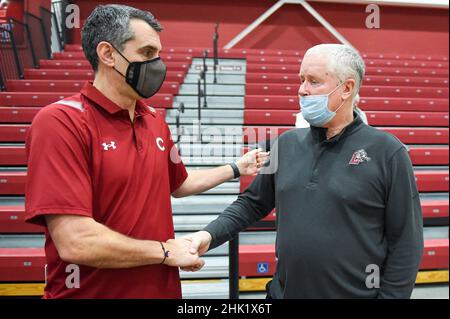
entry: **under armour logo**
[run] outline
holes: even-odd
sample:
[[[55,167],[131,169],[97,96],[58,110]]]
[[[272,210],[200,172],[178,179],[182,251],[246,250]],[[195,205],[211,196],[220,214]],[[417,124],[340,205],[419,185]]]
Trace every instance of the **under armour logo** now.
[[[356,151],[352,156],[351,161],[350,159],[349,165],[358,165],[361,163],[365,162],[369,162],[371,159],[368,155],[366,151],[363,149]]]
[[[102,145],[104,150],[107,151],[110,149],[110,148],[115,150],[117,148],[115,142],[113,141],[112,140],[110,144],[104,143]]]

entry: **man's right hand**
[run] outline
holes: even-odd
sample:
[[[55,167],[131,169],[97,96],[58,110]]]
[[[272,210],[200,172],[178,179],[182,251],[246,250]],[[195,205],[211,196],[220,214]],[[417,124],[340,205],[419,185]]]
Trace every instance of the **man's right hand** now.
[[[204,260],[200,259],[197,253],[193,254],[190,252],[191,246],[191,241],[184,239],[172,239],[167,241],[164,245],[166,251],[169,251],[168,257],[166,259],[164,263],[165,265],[183,268],[195,269],[195,271],[200,270],[205,264]]]
[[[193,255],[203,256],[208,250],[212,240],[210,233],[206,231],[200,231],[181,238],[183,240],[190,243],[189,252]],[[193,272],[200,270],[196,267],[182,267],[181,269],[185,271],[195,271]]]
[[[191,242],[190,250],[189,250],[191,254],[197,254],[200,256],[204,255],[208,250],[210,246],[212,239],[212,237],[210,233],[206,231],[199,231],[197,232],[181,238]]]

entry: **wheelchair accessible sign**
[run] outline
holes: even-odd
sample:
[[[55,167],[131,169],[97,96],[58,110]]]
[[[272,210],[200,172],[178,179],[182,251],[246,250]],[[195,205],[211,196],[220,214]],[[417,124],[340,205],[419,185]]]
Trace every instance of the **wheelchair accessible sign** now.
[[[257,266],[257,273],[260,274],[264,274],[268,273],[269,269],[269,263],[265,263],[267,262],[263,263],[258,263]]]

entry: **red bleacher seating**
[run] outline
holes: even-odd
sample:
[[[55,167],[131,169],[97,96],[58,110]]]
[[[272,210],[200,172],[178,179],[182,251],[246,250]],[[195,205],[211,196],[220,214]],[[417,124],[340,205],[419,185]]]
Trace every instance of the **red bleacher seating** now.
[[[23,205],[10,206],[4,205],[6,206],[0,206],[0,233],[44,233],[44,227],[33,224],[27,223],[25,221],[25,210]]]
[[[449,170],[418,170],[414,172],[418,189],[421,192],[448,192],[449,188]],[[241,177],[240,183],[240,187],[241,191],[245,190],[255,178],[252,176]]]
[[[362,57],[365,59],[374,59],[397,60],[411,60],[432,61],[436,61],[447,62],[448,60],[448,56],[442,55],[436,55],[430,54],[432,55],[418,54],[406,54],[384,53],[362,53]]]
[[[366,72],[367,76],[383,75],[384,76],[418,76],[437,77],[439,78],[444,77],[448,77],[448,69],[419,68],[401,67],[388,67],[384,66],[382,67],[367,67]],[[247,66],[247,71],[251,73],[258,73],[293,74],[299,74],[300,69],[300,65],[285,64],[287,65],[273,64],[251,64]]]
[[[415,171],[416,182],[418,187],[419,192],[449,192],[449,170],[435,171],[425,170],[423,171]]]
[[[24,142],[26,137],[26,135],[30,125],[28,124],[9,124],[7,125],[4,124],[0,125],[0,142]]]
[[[44,269],[46,262],[45,254],[43,248],[0,248],[0,281],[5,282],[41,282],[45,280],[45,273]]]
[[[17,123],[31,123],[33,119],[37,113],[42,107],[0,107],[0,115],[1,123],[5,124],[12,123],[10,124]],[[166,109],[158,108],[154,108],[165,118],[166,114]]]
[[[24,73],[25,79],[30,80],[77,80],[94,81],[94,72],[90,70],[79,70],[57,69],[25,69]],[[166,77],[166,81],[171,82],[177,82],[181,84],[184,80],[186,73],[185,71],[168,71]]]
[[[449,132],[448,128],[397,128],[388,127],[384,128],[379,128],[384,131],[392,134],[399,138],[403,143],[408,144],[444,144],[448,145],[449,136]]]
[[[43,248],[0,248],[0,281],[24,282],[29,281],[39,282],[44,280],[45,254]],[[239,250],[239,268],[240,276],[252,277],[267,276],[272,276],[276,267],[275,250],[274,245],[240,245]],[[448,251],[449,239],[429,239],[425,241],[425,248],[423,258],[420,266],[420,270],[448,269],[449,259]],[[268,272],[260,273],[257,266],[261,263],[268,263]]]
[[[420,147],[414,146],[410,148],[410,155],[414,165],[448,165],[449,159],[448,151],[449,151],[448,146],[442,147]],[[26,166],[25,155],[25,148],[23,145],[5,146],[0,146],[0,166],[12,165],[17,166]],[[17,136],[15,142],[24,142],[25,140]],[[24,132],[19,132],[22,138],[26,135],[26,131]]]
[[[390,67],[400,67],[423,68],[448,69],[449,64],[447,62],[435,61],[409,61],[392,60],[382,59],[365,59],[366,66],[370,67],[372,66],[383,67],[381,66]],[[299,64],[302,62],[302,58],[296,57],[290,57],[268,56],[259,56],[253,55],[246,58],[248,63],[257,64],[277,64],[281,65],[292,64]]]
[[[366,114],[369,124],[373,126],[421,126],[448,127],[449,123],[448,113],[440,112],[409,112],[367,111]],[[244,111],[244,125],[294,125],[298,111],[286,110],[268,110],[250,109]]]
[[[416,146],[410,147],[409,152],[413,165],[449,165],[449,149],[448,145],[443,147],[424,147]]]
[[[13,92],[73,92],[75,93],[80,91],[80,90],[87,81],[81,80],[8,80],[7,83],[8,91]],[[173,82],[165,81],[158,94],[170,94],[177,95],[179,91],[179,86],[180,86],[178,82]]]
[[[305,52],[304,51],[263,49],[244,49],[235,48],[231,49],[219,49],[219,54],[230,56],[237,58],[241,56],[246,57],[255,55],[266,56],[303,56]],[[364,59],[394,60],[409,60],[432,61],[448,62],[448,56],[431,54],[407,54],[385,53],[377,53],[367,52],[362,54]],[[176,53],[189,53],[194,55],[199,54],[203,54],[205,48],[181,47],[172,47],[164,50],[171,54]],[[70,52],[82,51],[82,47],[79,45],[65,45],[65,51]]]
[[[377,96],[389,97],[424,98],[435,98],[439,99],[448,98],[449,94],[448,88],[435,87],[437,88],[429,87],[425,88],[421,87],[408,87],[386,86],[387,85],[380,86],[366,86],[361,87],[360,96],[365,97],[379,97]],[[251,95],[272,95],[270,96],[279,95],[293,97],[298,96],[299,85],[279,84],[262,84],[252,83],[246,85],[246,94]]]
[[[72,96],[76,92],[60,92],[62,93],[48,92],[41,93],[33,92],[2,92],[0,95],[0,106],[45,106],[51,104],[68,97]],[[172,108],[173,100],[173,94],[159,94],[159,93],[149,99],[144,101],[155,108]]]
[[[366,111],[409,111],[432,112],[448,112],[448,99],[425,99],[421,98],[373,97],[362,97],[358,107]],[[245,109],[274,109],[296,110],[300,111],[299,101],[297,96],[263,95],[245,95]]]
[[[88,61],[82,60],[41,60],[41,67],[45,69],[72,69],[83,70],[83,69],[92,71],[92,69]],[[187,72],[190,66],[190,62],[185,62],[167,61],[165,62],[168,71],[182,71]]]
[[[296,115],[300,112],[289,110],[244,110],[244,125],[253,125],[257,124],[266,125],[264,124],[273,125],[294,125],[296,120]]]
[[[275,249],[275,245],[240,245],[239,250],[239,268],[240,276],[252,277],[267,276],[272,276],[276,268]],[[448,269],[449,265],[449,239],[425,239],[424,252],[420,268],[421,270],[425,270]],[[268,264],[268,272],[261,273],[258,269],[258,264],[262,263]]]
[[[423,201],[421,202],[422,212],[424,219],[431,218],[447,218],[448,220],[449,214],[449,201],[447,200],[430,200],[428,201]]]
[[[87,61],[85,56],[83,52],[77,50],[75,51],[69,51],[59,52],[53,53],[53,60],[57,61],[64,60],[85,60]],[[160,57],[165,60],[175,61],[179,61],[182,62],[186,61],[188,62],[192,60],[192,54],[188,52],[179,53],[169,52],[163,52],[165,51],[161,52]]]
[[[448,79],[444,77],[442,78],[412,77],[394,76],[390,77],[382,76],[366,76],[363,81],[363,85],[370,85],[374,86],[378,85],[400,86],[401,87],[405,86],[434,87],[448,88]],[[299,78],[297,74],[281,74],[259,73],[246,73],[246,84],[257,84],[261,85],[266,84],[282,84],[294,86],[298,91],[299,82]]]
[[[26,172],[20,171],[19,172],[13,171],[0,171],[0,195],[21,195],[25,194]]]
[[[5,124],[8,123],[30,123],[36,114],[42,107],[0,107],[0,115],[1,123]]]
[[[26,158],[25,147],[23,146],[6,146],[0,145],[0,165],[5,166],[17,166],[26,165]]]
[[[426,127],[430,126],[437,127],[448,127],[449,123],[449,117],[448,112],[402,112],[404,111],[398,112],[374,111],[365,111],[368,119],[368,123],[373,126],[419,126]]]
[[[87,61],[83,52],[71,51],[68,51],[64,52],[59,52],[53,53],[53,58],[55,61],[68,60],[80,60]],[[161,52],[160,56],[164,61],[185,62],[190,62],[192,59],[192,55],[188,53],[177,54],[171,53],[167,53]]]
[[[448,128],[427,128],[407,127],[403,128],[399,127],[380,127],[380,130],[391,133],[401,140],[404,144],[444,144],[448,145],[449,132]],[[253,143],[275,138],[279,135],[294,128],[291,126],[243,126],[243,138],[245,143]]]
[[[379,128],[396,136],[405,144],[448,144],[448,128],[416,128],[384,127]],[[243,129],[245,143],[251,142],[250,143],[262,141],[273,138],[293,128],[292,126],[245,126]],[[9,124],[0,125],[0,142],[23,142],[27,131],[28,125],[22,124],[13,125]]]
[[[17,205],[15,206],[0,206],[0,233],[43,233],[45,228],[27,223],[24,220],[25,214],[24,205]],[[449,200],[425,200],[421,202],[423,216],[424,220],[431,220],[441,218],[449,218]],[[275,210],[262,220],[269,221],[275,221],[276,216],[276,212]]]

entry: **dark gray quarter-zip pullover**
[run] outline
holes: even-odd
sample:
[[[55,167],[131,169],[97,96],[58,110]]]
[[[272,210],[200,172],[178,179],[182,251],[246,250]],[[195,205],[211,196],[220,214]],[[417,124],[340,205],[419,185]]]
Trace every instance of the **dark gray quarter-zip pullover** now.
[[[235,234],[268,215],[275,206],[277,213],[277,237],[276,241],[277,269],[270,287],[270,296],[276,298],[410,298],[423,252],[423,226],[421,208],[412,165],[406,147],[393,136],[364,124],[355,113],[355,120],[338,135],[327,141],[324,128],[293,129],[281,135],[272,149],[270,161],[245,192],[216,219],[204,229],[212,234],[212,249],[231,239]],[[378,269],[380,276],[378,282],[375,276]]]

